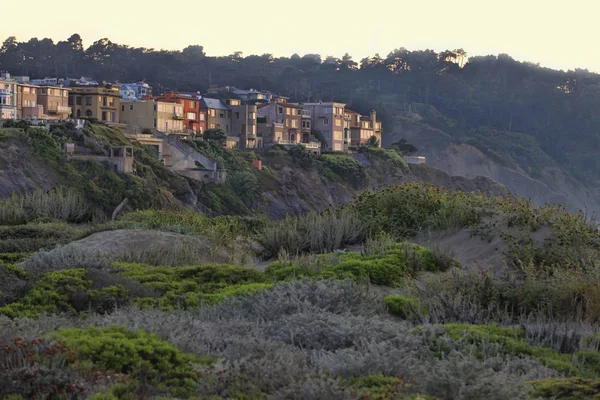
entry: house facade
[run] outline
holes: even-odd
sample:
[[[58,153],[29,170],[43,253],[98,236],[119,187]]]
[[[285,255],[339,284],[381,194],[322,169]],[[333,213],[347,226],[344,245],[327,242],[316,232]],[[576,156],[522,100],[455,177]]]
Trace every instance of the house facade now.
[[[349,120],[349,126],[351,133],[351,146],[358,147],[366,144],[374,135],[378,140],[380,148],[381,146],[381,135],[382,133],[381,122],[377,121],[376,116],[376,111],[372,110],[369,116],[362,116],[358,112],[350,110],[346,110],[346,114]]]
[[[59,120],[65,120],[69,118],[72,113],[72,109],[69,105],[69,95],[70,89],[62,87],[52,86],[43,86],[37,88],[37,103],[43,108],[44,119]]]
[[[349,133],[347,130],[345,120],[345,104],[336,102],[320,102],[318,103],[303,103],[302,108],[310,113],[311,130],[319,131],[323,137],[324,141],[322,150],[334,151],[339,152],[348,150],[350,140]]]
[[[257,132],[257,106],[252,104],[242,104],[241,100],[237,99],[229,99],[224,101],[230,111],[230,131],[228,134],[228,147],[235,147],[245,149],[258,147]]]
[[[17,119],[17,81],[11,77],[9,73],[4,72],[0,74],[0,119]]]
[[[132,100],[122,101],[120,107],[120,122],[128,125],[135,130],[141,131],[145,129],[156,130],[163,133],[170,134],[181,134],[186,133],[184,126],[184,120],[183,105],[173,102],[155,99],[148,99],[139,101]]]
[[[152,87],[144,82],[138,82],[136,83],[126,83],[120,84],[120,92],[122,99],[127,100],[141,100],[148,96],[152,96]]]
[[[206,129],[206,122],[207,110],[201,110],[201,102],[198,95],[196,95],[189,93],[182,93],[168,92],[163,96],[156,99],[160,100],[162,99],[169,101],[175,102],[182,105],[184,118],[184,128],[196,134],[202,134]]]
[[[42,119],[44,115],[43,107],[38,102],[37,94],[40,88],[41,87],[25,83],[19,83],[17,86],[17,119],[24,119],[29,120]]]
[[[73,118],[94,118],[101,121],[111,123],[118,123],[120,119],[121,102],[120,89],[119,85],[105,84],[100,85],[86,84],[81,86],[72,86],[69,95],[69,104],[72,108],[72,114]]]
[[[303,138],[302,131],[302,107],[296,104],[287,103],[284,98],[276,102],[270,103],[259,106],[258,111],[258,115],[262,118],[265,123],[273,128],[278,127],[281,125],[282,129],[274,129],[272,136],[273,144],[296,144],[301,143]],[[278,133],[281,132],[280,136]]]

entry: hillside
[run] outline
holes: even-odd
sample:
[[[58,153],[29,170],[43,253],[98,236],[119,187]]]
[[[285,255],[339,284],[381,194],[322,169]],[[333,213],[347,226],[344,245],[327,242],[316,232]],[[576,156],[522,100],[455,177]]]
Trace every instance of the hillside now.
[[[449,174],[469,178],[484,176],[504,185],[517,195],[530,199],[536,204],[552,203],[565,204],[573,211],[582,210],[589,214],[600,212],[600,206],[597,195],[598,189],[581,181],[542,150],[539,141],[527,134],[483,129],[469,131],[457,130],[451,125],[456,122],[444,117],[431,106],[419,105],[410,113],[400,109],[397,102],[388,98],[383,104],[393,120],[393,129],[388,130],[384,136],[384,145],[389,145],[403,138],[419,149],[418,154],[427,157],[428,164]]]
[[[186,178],[169,171],[159,164],[143,146],[130,142],[119,130],[92,123],[81,132],[57,124],[49,133],[33,126],[26,131],[15,128],[0,130],[0,167],[0,196],[6,198],[12,193],[28,193],[37,189],[45,191],[55,187],[70,188],[84,197],[90,206],[88,218],[107,218],[125,198],[130,199],[123,211],[148,208],[177,209],[188,207],[210,214],[266,215],[279,218],[289,214],[299,214],[346,202],[362,190],[384,184],[397,184],[407,182],[430,182],[442,187],[454,187],[469,191],[479,190],[497,194],[506,194],[506,189],[490,180],[457,178],[425,166],[408,167],[397,153],[392,151],[372,149],[353,158],[345,155],[326,155],[315,157],[300,148],[289,151],[276,147],[257,153],[229,150],[204,142],[194,144],[200,152],[220,161],[227,168],[227,179],[224,184],[204,183]],[[79,140],[83,144],[83,136],[105,146],[127,144],[135,147],[136,172],[130,175],[116,174],[99,162],[73,159],[69,160],[59,146],[68,141]],[[251,166],[251,160],[260,157],[265,167],[260,171]]]

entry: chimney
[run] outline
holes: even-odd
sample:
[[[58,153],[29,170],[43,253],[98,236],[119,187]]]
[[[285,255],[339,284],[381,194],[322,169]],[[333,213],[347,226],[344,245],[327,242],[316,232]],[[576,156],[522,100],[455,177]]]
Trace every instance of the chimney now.
[[[372,128],[375,129],[376,127],[376,112],[375,110],[371,110],[370,115],[371,122],[372,124]]]

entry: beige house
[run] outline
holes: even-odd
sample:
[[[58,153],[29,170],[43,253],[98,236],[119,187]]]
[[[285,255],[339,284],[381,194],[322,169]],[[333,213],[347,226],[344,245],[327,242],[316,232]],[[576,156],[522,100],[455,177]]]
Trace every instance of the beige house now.
[[[84,85],[72,87],[69,95],[69,104],[72,108],[72,112],[73,118],[94,118],[101,121],[111,123],[118,123],[120,119],[120,112],[121,108],[120,101],[121,97],[118,85],[105,84],[107,85]]]
[[[25,83],[19,83],[17,86],[17,119],[24,119],[28,120],[33,119],[43,119],[44,111],[42,106],[38,102],[38,92],[40,88],[38,86]]]
[[[183,134],[187,133],[184,126],[185,117],[183,113],[183,104],[179,104],[174,102],[150,99],[140,101],[130,100],[121,102],[120,117],[120,122],[128,125],[135,130],[140,131],[147,129],[156,130],[164,133],[171,134],[178,133]]]
[[[311,129],[321,132],[325,140],[323,150],[334,151],[339,152],[347,150],[350,142],[350,133],[346,127],[344,112],[345,104],[334,102],[320,102],[318,103],[306,103],[302,104],[303,109],[307,111],[310,116]]]
[[[17,81],[11,77],[9,73],[4,72],[0,74],[0,119],[17,119],[17,106],[18,102],[17,97]]]

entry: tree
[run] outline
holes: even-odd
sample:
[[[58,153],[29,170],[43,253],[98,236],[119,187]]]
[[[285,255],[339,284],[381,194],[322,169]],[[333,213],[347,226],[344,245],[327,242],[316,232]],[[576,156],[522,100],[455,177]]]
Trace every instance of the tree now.
[[[379,147],[380,140],[374,135],[370,137],[366,143],[367,146],[370,147]]]
[[[400,140],[396,142],[389,146],[389,148],[395,150],[399,153],[404,156],[409,156],[414,154],[419,150],[413,145],[408,143],[406,139],[405,138],[401,138]]]
[[[225,146],[227,142],[227,135],[225,131],[223,129],[219,128],[212,128],[205,131],[202,136],[204,140],[217,143],[222,146]]]

